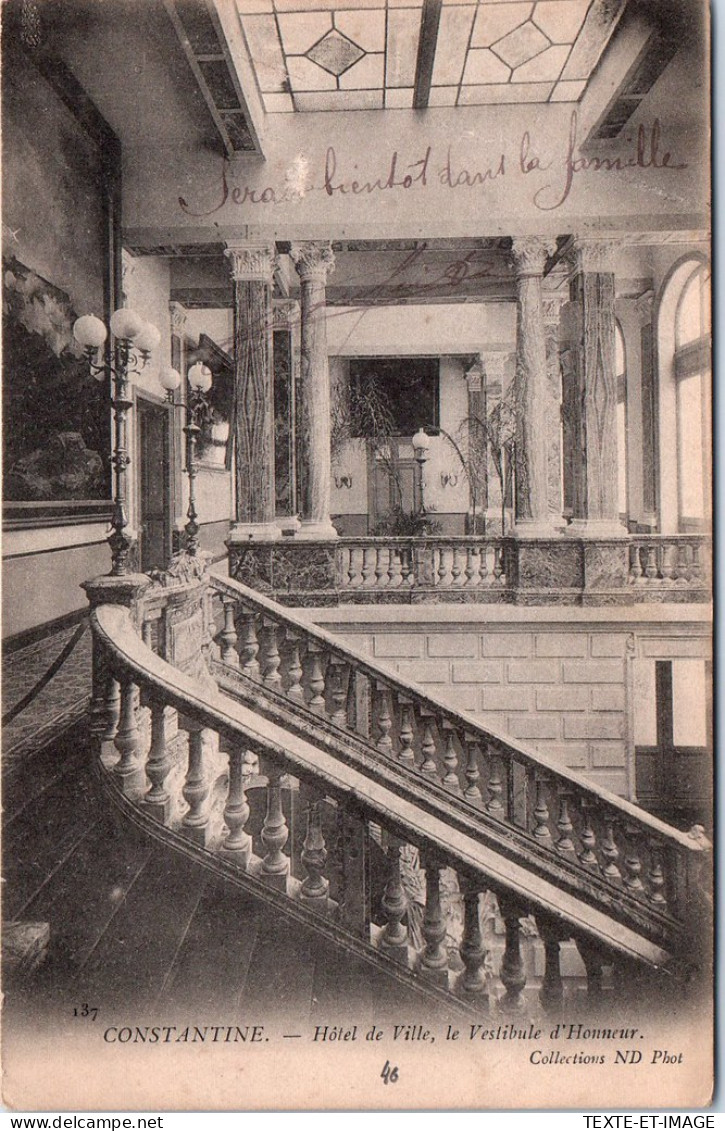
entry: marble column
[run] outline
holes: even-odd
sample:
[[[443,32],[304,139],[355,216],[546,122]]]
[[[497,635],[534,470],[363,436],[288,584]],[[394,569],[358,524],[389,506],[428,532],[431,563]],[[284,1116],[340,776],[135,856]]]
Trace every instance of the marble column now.
[[[615,537],[626,533],[619,518],[618,501],[618,462],[616,417],[617,395],[615,349],[615,290],[614,263],[615,243],[597,238],[576,238],[573,247],[573,273],[571,283],[571,303],[567,313],[565,335],[569,340],[571,374],[568,379],[574,382],[572,401],[578,402],[572,449],[572,468],[574,481],[572,522],[569,529],[573,535],[598,537]]]
[[[653,316],[654,292],[649,288],[635,303],[640,330],[641,414],[641,459],[642,463],[641,498],[641,524],[651,530],[657,530],[656,452],[657,391],[654,365],[655,361]]]
[[[172,415],[172,426],[170,430],[170,450],[169,455],[171,467],[172,499],[172,553],[179,553],[183,544],[187,504],[184,500],[184,456],[183,429],[186,422],[185,397],[186,393],[184,376],[186,372],[187,352],[186,328],[187,322],[187,310],[183,305],[172,300],[169,305],[171,336],[171,364],[182,376],[182,383],[173,395],[173,407],[169,408]]]
[[[542,302],[546,356],[546,401],[545,418],[547,422],[547,501],[552,520],[557,527],[563,525],[562,460],[562,371],[560,353],[560,309],[568,298],[568,290],[554,292],[544,291]]]
[[[299,368],[300,303],[296,301],[285,299],[273,301],[274,408],[275,416],[275,468],[277,521],[283,533],[296,534],[300,527],[297,510],[296,398]]]
[[[487,352],[482,355],[484,374],[484,390],[482,397],[488,433],[486,509],[486,528],[489,533],[494,533],[500,525],[501,533],[505,532],[504,511],[509,502],[506,496],[506,484],[501,481],[500,470],[504,471],[504,481],[506,476],[506,457],[501,464],[502,452],[494,450],[496,435],[501,439],[505,438],[500,428],[496,424],[495,411],[502,401],[508,402],[509,392],[504,386],[506,363],[512,355],[501,352]],[[500,421],[503,425],[504,432],[509,434],[514,420],[504,411]]]
[[[292,242],[290,253],[301,281],[301,367],[300,396],[297,406],[298,482],[301,526],[297,538],[326,539],[335,538],[337,533],[330,520],[331,455],[330,450],[330,389],[326,335],[326,300],[325,291],[327,275],[335,266],[331,243],[322,241]]]
[[[547,412],[549,404],[546,349],[542,304],[542,278],[547,256],[555,250],[555,242],[537,237],[514,238],[512,250],[516,273],[517,307],[517,343],[514,393],[516,406],[515,527],[516,536],[548,537],[555,529],[548,503],[547,439],[549,428]]]
[[[230,262],[234,286],[235,395],[234,401],[235,477],[236,516],[230,534],[231,541],[265,540],[277,538],[280,532],[275,520],[274,423],[274,402],[272,328],[272,284],[275,261],[275,248],[272,242],[228,243],[225,253]]]
[[[475,534],[484,529],[485,516],[488,503],[488,476],[486,431],[485,427],[486,409],[486,393],[483,383],[483,368],[480,355],[465,373],[467,389],[468,429],[469,495],[470,512],[469,521],[471,528],[467,533]]]

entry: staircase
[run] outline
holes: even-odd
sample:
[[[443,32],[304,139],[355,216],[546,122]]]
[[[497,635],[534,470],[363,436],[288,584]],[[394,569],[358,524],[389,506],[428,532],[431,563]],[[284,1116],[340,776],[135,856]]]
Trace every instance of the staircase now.
[[[284,1001],[285,954],[294,949],[297,987],[314,987],[289,1004],[305,1013],[317,997],[339,993],[338,981],[375,988],[390,985],[433,1010],[476,1015],[488,1007],[514,1015],[537,997],[549,1010],[562,1006],[565,974],[572,994],[585,985],[590,1006],[605,993],[632,992],[635,984],[666,995],[707,971],[710,846],[700,831],[681,833],[510,738],[491,731],[369,660],[291,611],[228,578],[186,570],[182,577],[104,579],[89,588],[94,646],[94,675],[91,717],[95,781],[121,823],[123,841],[135,828],[142,846],[112,853],[111,878],[129,851],[133,886],[123,898],[128,910],[68,959],[83,966],[83,985],[113,986],[124,961],[112,957],[136,946],[131,928],[154,908],[154,892],[164,893],[150,929],[148,971],[132,977],[147,996],[185,996],[198,966],[211,1003],[227,976],[231,993],[253,999],[255,983]],[[89,860],[108,843],[108,829],[88,829]],[[90,821],[107,811],[84,788],[82,810]],[[39,916],[47,896],[40,894],[11,913]],[[223,942],[227,930],[239,940],[230,972]],[[219,923],[211,949],[205,922]],[[122,878],[110,890],[123,892]]]

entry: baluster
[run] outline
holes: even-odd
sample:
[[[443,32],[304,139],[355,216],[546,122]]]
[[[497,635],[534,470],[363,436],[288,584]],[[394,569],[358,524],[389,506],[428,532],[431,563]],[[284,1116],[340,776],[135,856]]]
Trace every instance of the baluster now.
[[[474,562],[475,549],[470,546],[466,548],[466,564],[464,570],[464,578],[465,576],[464,586],[471,588],[475,585],[474,578],[477,572]]]
[[[438,548],[438,555],[439,561],[437,573],[438,577],[437,586],[443,588],[450,586],[451,582],[451,578],[449,566],[449,557],[450,551],[446,548],[442,546]]]
[[[400,863],[401,842],[397,838],[389,837],[386,852],[388,867],[388,876],[382,900],[382,908],[387,920],[380,935],[380,945],[397,961],[407,964],[408,958],[408,929],[402,922],[408,907],[408,900],[401,882]]]
[[[585,967],[587,976],[587,995],[590,1006],[595,1006],[601,1002],[603,984],[602,967],[604,963],[604,955],[597,945],[590,940],[582,938],[576,938],[576,945]]]
[[[481,800],[481,792],[478,782],[480,778],[479,762],[480,756],[480,746],[478,741],[474,736],[466,735],[465,740],[467,752],[467,759],[465,772],[466,784],[464,791],[464,797],[470,801],[477,802]]]
[[[223,597],[224,625],[220,636],[221,642],[221,661],[238,669],[240,665],[239,654],[237,648],[238,639],[235,620],[236,608],[235,598]]]
[[[208,813],[206,804],[209,792],[209,786],[205,774],[203,745],[205,729],[196,723],[184,724],[188,734],[188,766],[182,794],[189,807],[182,819],[182,826],[189,837],[202,846],[206,844]]]
[[[141,632],[143,644],[151,650],[152,650],[153,626],[153,620],[147,618],[143,620]]]
[[[476,552],[479,563],[479,574],[477,583],[479,587],[489,587],[495,579],[492,569],[489,569],[489,549],[485,544],[481,544]],[[492,557],[495,564],[495,550]]]
[[[489,800],[486,804],[486,810],[493,815],[497,817],[504,817],[504,804],[502,798],[504,790],[504,784],[502,775],[503,769],[501,759],[493,754],[490,759],[490,766],[488,784],[487,788],[489,796]]]
[[[310,643],[307,648],[311,659],[309,685],[312,695],[308,703],[309,708],[324,715],[326,706],[324,697],[325,683],[323,671],[321,650],[318,645]]]
[[[348,546],[338,544],[336,557],[338,565],[338,575],[340,588],[345,589],[351,588],[352,549]]]
[[[624,885],[630,891],[637,894],[644,892],[644,885],[641,878],[642,864],[639,851],[640,835],[637,830],[630,828],[626,830],[628,843],[624,859]]]
[[[301,884],[300,897],[307,902],[325,907],[327,902],[329,883],[323,874],[327,858],[327,852],[323,835],[319,801],[311,801],[307,808],[307,829],[300,860],[308,873]]]
[[[382,546],[378,546],[376,552],[375,577],[375,588],[386,589],[388,585],[389,577],[389,568],[390,550],[386,547]]]
[[[537,914],[536,919],[538,931],[544,945],[545,959],[545,968],[539,998],[546,1012],[555,1015],[559,1013],[563,1004],[564,996],[563,982],[560,967],[560,945],[562,937],[562,928],[561,924],[545,916]]]
[[[614,836],[615,819],[611,816],[604,816],[605,835],[601,844],[601,854],[605,861],[602,871],[604,876],[611,880],[616,881],[621,880],[621,873],[617,863],[619,852]]]
[[[545,775],[535,774],[535,805],[533,814],[535,823],[533,835],[540,843],[550,846],[552,841],[552,834],[549,826],[550,814],[546,799],[547,779]]]
[[[573,828],[569,812],[569,799],[567,793],[561,793],[559,800],[559,814],[557,822],[557,828],[560,834],[556,844],[557,849],[562,855],[575,856],[575,846],[572,838]]]
[[[363,551],[362,574],[362,588],[371,588],[370,578],[373,574],[376,558],[376,551],[374,546],[366,546]]]
[[[400,588],[403,578],[401,558],[401,549],[396,546],[389,549],[389,587],[394,588]]]
[[[222,848],[242,869],[246,870],[252,853],[252,837],[244,830],[250,815],[250,807],[247,800],[245,784],[247,776],[245,770],[251,765],[245,760],[250,752],[236,739],[232,739],[228,753],[229,763],[229,783],[226,804],[224,810],[224,820],[228,830]]]
[[[295,633],[287,632],[287,639],[289,646],[289,654],[287,668],[287,675],[290,682],[286,693],[288,698],[304,706],[305,700],[302,684],[303,669],[300,659],[300,639]]]
[[[693,582],[701,582],[703,574],[700,558],[700,545],[696,542],[692,542],[691,547],[690,580]]]
[[[260,669],[257,657],[259,650],[256,625],[256,615],[252,612],[244,612],[241,617],[242,623],[242,632],[240,650],[241,669],[244,675],[255,680],[259,678]]]
[[[459,587],[459,579],[462,573],[461,555],[461,551],[459,547],[454,547],[452,553],[451,582],[452,587]]]
[[[407,765],[413,766],[415,762],[414,745],[413,715],[412,704],[409,700],[399,696],[398,701],[400,705],[400,749],[398,755],[398,761]]]
[[[494,545],[494,559],[493,570],[494,582],[497,583],[503,584],[505,580],[504,574],[503,557],[503,547],[500,545]]]
[[[457,981],[457,990],[470,995],[475,995],[483,1003],[488,999],[487,984],[488,980],[484,967],[487,954],[482,935],[480,921],[480,892],[475,880],[462,877],[461,883],[464,905],[464,918],[463,933],[459,951],[465,969]]]
[[[423,760],[419,768],[422,773],[434,778],[438,778],[438,770],[434,756],[436,752],[436,743],[433,734],[433,730],[432,717],[421,712],[423,720],[423,730],[421,742],[421,753],[423,756]]]
[[[143,807],[164,826],[168,823],[170,814],[170,795],[164,783],[173,763],[167,752],[166,739],[166,714],[164,706],[160,701],[151,700],[151,740],[146,765],[146,773],[151,785],[144,798]]]
[[[378,707],[377,714],[377,725],[380,733],[376,745],[377,749],[386,755],[390,755],[393,748],[393,742],[390,734],[393,724],[390,708],[388,688],[383,683],[376,683]]]
[[[458,754],[455,743],[455,732],[450,726],[444,723],[443,725],[446,731],[445,749],[443,757],[443,761],[445,768],[445,773],[442,780],[443,784],[450,790],[457,793],[461,792],[457,770],[458,766]]]
[[[402,585],[405,587],[411,587],[414,583],[413,558],[413,551],[411,546],[405,546],[400,549],[401,561]]]
[[[282,805],[281,790],[281,781],[282,773],[279,769],[271,767],[268,773],[266,812],[261,833],[261,839],[267,851],[262,861],[261,874],[269,883],[285,892],[290,859],[281,851],[287,843],[289,832]]]
[[[506,992],[498,1005],[503,1012],[512,1013],[520,1011],[523,1006],[523,993],[527,978],[521,951],[520,932],[520,917],[526,913],[511,897],[498,895],[498,901],[505,928],[505,947],[500,970],[500,976]]]
[[[120,690],[120,705],[118,725],[115,735],[114,742],[116,749],[119,753],[120,758],[113,768],[113,772],[124,779],[128,779],[137,772],[138,768],[136,757],[138,751],[139,737],[136,706],[138,688],[130,676],[124,676],[121,681]],[[129,788],[128,780],[124,788]]]
[[[354,589],[360,587],[363,581],[362,577],[361,568],[363,553],[361,547],[351,547],[349,553],[349,569],[348,573],[349,587]]]
[[[679,542],[676,547],[677,553],[676,580],[681,585],[687,585],[690,576],[687,545],[683,542]]]
[[[676,580],[677,572],[676,566],[677,562],[677,554],[676,547],[663,543],[661,547],[661,569],[663,581],[670,585],[674,585]]]
[[[429,978],[446,987],[448,986],[448,954],[445,946],[446,934],[446,925],[440,897],[440,877],[441,865],[436,859],[425,860],[426,892],[426,899],[422,925],[422,933],[425,945],[419,963],[421,971]]]
[[[586,801],[582,801],[582,806],[584,821],[583,829],[580,835],[580,841],[582,846],[582,850],[579,855],[579,861],[585,867],[594,869],[598,869],[599,864],[595,849],[596,849],[596,835],[593,826],[591,813],[592,805]]]
[[[665,880],[661,859],[661,852],[657,841],[650,839],[650,866],[648,876],[650,891],[650,901],[657,909],[663,912],[667,912],[667,901],[664,894]]]
[[[270,619],[265,618],[263,622],[262,641],[262,661],[261,666],[263,683],[267,686],[275,689],[281,687],[282,681],[279,671],[281,662],[278,645],[277,634],[277,624]]]
[[[630,563],[629,578],[631,584],[638,585],[644,584],[643,571],[641,561],[641,547],[636,544],[631,547],[630,554]]]
[[[346,728],[348,724],[347,707],[347,690],[345,678],[345,671],[350,669],[344,662],[332,656],[330,660],[329,668],[331,684],[331,698],[332,708],[331,721],[341,728]]]
[[[645,577],[650,581],[656,580],[658,576],[656,545],[649,543],[646,548],[646,564],[644,569]]]
[[[107,681],[105,699],[106,728],[101,737],[103,742],[114,742],[120,718],[121,692],[120,682],[114,677],[109,675]]]

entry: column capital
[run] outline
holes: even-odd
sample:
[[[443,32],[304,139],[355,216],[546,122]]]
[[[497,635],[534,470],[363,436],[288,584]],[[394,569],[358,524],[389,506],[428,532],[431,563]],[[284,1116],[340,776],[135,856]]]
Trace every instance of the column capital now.
[[[469,392],[480,392],[482,388],[483,374],[483,368],[480,355],[478,355],[473,363],[464,373],[467,386]]]
[[[305,281],[310,280],[325,283],[329,272],[334,270],[335,260],[331,243],[327,241],[300,241],[291,243],[290,254],[301,280]]]
[[[535,236],[514,237],[512,244],[512,254],[518,277],[535,276],[543,275],[546,259],[556,251],[557,244],[554,239]]]
[[[623,240],[612,237],[596,236],[582,236],[576,235],[569,250],[569,258],[575,273],[615,273],[615,254],[623,244]]]
[[[276,254],[274,242],[263,241],[247,241],[233,242],[229,241],[223,251],[230,264],[232,277],[235,282],[250,281],[272,282],[276,261]]]
[[[554,325],[559,326],[561,307],[570,300],[568,292],[544,290],[542,294],[542,314],[545,325]]]
[[[187,310],[181,303],[174,301],[169,302],[170,323],[171,333],[179,337],[183,337],[186,326],[188,314]]]
[[[651,323],[654,303],[654,289],[649,289],[636,299],[634,305],[638,318],[643,326]]]
[[[279,301],[275,300],[273,303],[273,329],[278,330],[288,330],[293,325],[300,323],[300,303],[295,300],[283,300]]]
[[[502,387],[506,359],[511,355],[503,352],[491,352],[483,355],[483,361],[487,388],[497,384]]]

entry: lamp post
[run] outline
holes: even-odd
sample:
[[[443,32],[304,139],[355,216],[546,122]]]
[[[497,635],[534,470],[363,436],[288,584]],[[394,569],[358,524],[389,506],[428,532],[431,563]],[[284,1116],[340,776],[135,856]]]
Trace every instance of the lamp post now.
[[[189,393],[189,402],[187,406],[187,423],[184,429],[187,440],[187,465],[186,469],[189,479],[189,501],[187,513],[188,520],[185,527],[187,541],[186,552],[193,557],[197,555],[199,547],[199,533],[198,516],[195,503],[196,447],[202,424],[208,412],[208,403],[207,396],[212,384],[212,374],[207,366],[197,361],[188,371]]]
[[[412,439],[412,444],[416,461],[418,465],[418,491],[419,495],[418,504],[418,515],[425,516],[423,469],[425,463],[428,457],[428,453],[430,446],[430,438],[421,426]]]
[[[112,405],[114,412],[114,447],[111,460],[114,470],[113,510],[111,523],[112,531],[108,539],[112,557],[111,576],[122,576],[128,573],[128,560],[133,541],[128,533],[127,498],[127,468],[130,461],[127,448],[127,415],[133,401],[129,399],[129,386],[134,375],[139,376],[160,341],[160,333],[156,327],[128,308],[120,308],[110,317],[110,329],[114,339],[113,361],[97,363],[96,359],[108,336],[108,330],[103,321],[94,315],[81,316],[74,324],[73,333],[76,340],[83,348],[92,375],[99,381],[110,375],[112,382]]]

